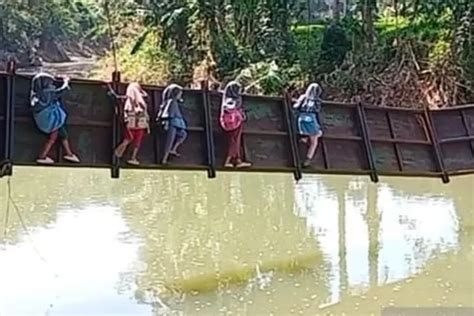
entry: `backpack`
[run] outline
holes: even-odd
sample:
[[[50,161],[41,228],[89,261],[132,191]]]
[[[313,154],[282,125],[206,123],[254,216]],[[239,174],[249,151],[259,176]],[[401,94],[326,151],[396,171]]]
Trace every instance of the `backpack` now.
[[[229,132],[238,129],[242,124],[245,119],[244,113],[242,109],[236,106],[235,100],[229,99],[224,100],[222,105],[221,112],[219,119],[220,124],[223,130]]]
[[[232,131],[238,129],[242,124],[245,118],[244,117],[243,112],[239,109],[231,109],[227,110],[224,110],[221,115],[220,118],[220,124],[222,128],[226,131]]]

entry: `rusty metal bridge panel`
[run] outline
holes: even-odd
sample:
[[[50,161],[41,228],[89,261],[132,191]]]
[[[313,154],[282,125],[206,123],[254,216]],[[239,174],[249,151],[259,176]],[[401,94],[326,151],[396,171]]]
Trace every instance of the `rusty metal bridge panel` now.
[[[438,137],[445,166],[448,172],[459,173],[464,173],[474,169],[474,106],[464,106],[462,107],[433,111],[431,114],[435,129]]]
[[[291,172],[297,180],[305,173],[366,174],[376,183],[379,175],[420,176],[440,177],[447,183],[452,175],[474,173],[474,106],[465,106],[433,111],[425,111],[379,107],[367,105],[328,102],[324,103],[321,118],[324,133],[311,167],[306,169],[300,168],[306,152],[306,145],[299,142],[296,133],[295,121],[287,98],[245,95],[244,103],[248,118],[244,129],[243,146],[245,157],[254,163],[253,167],[239,171],[276,172]],[[108,96],[105,82],[85,80],[71,80],[71,89],[63,98],[68,114],[68,129],[72,146],[81,159],[81,164],[69,164],[61,160],[62,153],[59,145],[52,157],[62,166],[110,168],[113,177],[118,177],[120,168],[172,169],[181,170],[191,169],[207,171],[210,178],[214,177],[218,171],[229,170],[222,167],[227,146],[224,134],[218,123],[221,100],[220,93],[205,90],[185,90],[183,113],[189,125],[189,136],[181,148],[181,157],[174,159],[169,166],[160,165],[165,137],[156,124],[152,124],[151,134],[145,138],[140,153],[141,166],[133,167],[121,164],[113,156],[113,149],[121,139],[121,123],[117,104]],[[36,165],[35,158],[47,137],[36,128],[29,106],[30,77],[10,73],[0,73],[0,159],[2,163],[2,175],[11,175],[12,165]],[[149,115],[153,120],[156,116],[163,87],[143,85],[150,97]],[[115,82],[117,90],[123,93],[126,87],[125,83]]]

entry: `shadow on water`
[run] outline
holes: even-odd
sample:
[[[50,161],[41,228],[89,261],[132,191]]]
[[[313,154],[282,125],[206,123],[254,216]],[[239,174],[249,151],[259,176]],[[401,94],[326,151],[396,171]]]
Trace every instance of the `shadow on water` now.
[[[442,185],[439,180],[385,178],[378,186],[361,177],[324,176],[307,177],[297,185],[287,175],[226,174],[210,181],[201,173],[124,172],[121,180],[109,180],[107,171],[87,170],[17,168],[11,181],[13,195],[25,220],[27,234],[10,209],[7,234],[0,244],[0,292],[0,315],[37,314],[46,310],[63,315],[82,313],[120,313],[125,315],[174,314],[194,315],[225,314],[314,314],[318,310],[322,313],[365,315],[379,312],[383,307],[415,304],[413,297],[419,299],[422,306],[469,305],[473,295],[473,280],[465,275],[473,263],[473,179],[468,177],[454,179],[450,185]],[[299,271],[274,271],[270,265],[309,253],[317,255],[312,268]],[[201,294],[189,292],[166,293],[167,286],[184,280],[210,283],[215,290]],[[7,185],[3,178],[0,182],[0,232],[3,239]],[[48,262],[47,269],[35,257],[29,242],[33,242]],[[224,284],[223,277],[236,274],[239,284]],[[27,287],[38,289],[35,298],[20,289]],[[60,277],[53,278],[46,270],[53,270]],[[28,307],[18,303],[26,300],[31,301]],[[24,270],[14,268],[21,261]]]

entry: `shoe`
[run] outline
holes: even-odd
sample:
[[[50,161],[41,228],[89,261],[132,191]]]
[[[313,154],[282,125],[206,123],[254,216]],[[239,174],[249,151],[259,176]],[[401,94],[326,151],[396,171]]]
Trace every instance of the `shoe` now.
[[[225,166],[223,167],[228,168],[232,168],[235,166],[231,163],[227,163],[223,165]]]
[[[311,165],[311,160],[307,159],[303,162],[303,167],[306,168],[310,167]]]
[[[119,151],[115,150],[114,149],[114,154],[117,158],[121,159],[119,158],[122,158],[122,155],[117,152]]]
[[[176,157],[180,157],[181,156],[178,152],[174,152],[173,151],[169,152],[169,154]]]
[[[236,168],[244,168],[251,167],[252,165],[252,163],[248,162],[239,162],[241,163],[237,163]]]
[[[127,161],[128,164],[137,166],[141,164],[140,163],[138,160],[134,159],[131,159]]]
[[[64,160],[75,163],[79,163],[80,161],[80,160],[77,156],[73,154],[74,155],[67,155],[63,157]]]
[[[38,158],[36,161],[37,163],[42,164],[54,164],[55,162],[52,158],[48,157],[43,157],[45,158]]]

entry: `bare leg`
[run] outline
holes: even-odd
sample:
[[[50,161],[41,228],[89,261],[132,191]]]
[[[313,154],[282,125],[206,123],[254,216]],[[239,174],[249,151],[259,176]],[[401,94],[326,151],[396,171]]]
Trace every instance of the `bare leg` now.
[[[74,155],[70,147],[70,145],[67,139],[63,139],[62,142],[62,144],[67,156],[72,156]]]
[[[309,148],[307,152],[307,154],[305,162],[303,164],[304,167],[308,167],[311,165],[311,161],[315,155],[318,144],[318,138],[321,136],[319,135],[311,135],[313,136],[309,136]]]
[[[312,160],[315,154],[318,144],[318,140],[319,136],[310,136],[310,145],[307,154],[307,159]]]
[[[49,135],[48,139],[44,145],[40,153],[39,158],[42,159],[46,158],[48,155],[51,149],[55,143],[57,139],[58,135],[58,133],[56,130]]]
[[[168,162],[169,157],[169,153],[167,153],[169,152],[165,153],[162,160],[162,164],[167,164]]]
[[[132,152],[131,159],[132,160],[138,160],[137,157],[139,150],[139,148],[135,147],[134,147]]]
[[[166,138],[165,149],[164,151],[165,153],[162,160],[162,164],[167,164],[168,162],[169,155],[172,151],[173,145],[175,143],[176,139],[177,129],[173,126],[170,124],[168,129]]]
[[[224,165],[226,167],[233,167],[233,165],[231,163],[232,158],[231,156],[227,156],[225,160]]]
[[[143,129],[133,130],[133,146],[131,158],[126,162],[129,164],[134,165],[138,165],[140,164],[137,158],[139,150],[140,150],[143,138],[145,134],[145,130]]]
[[[177,138],[173,147],[170,152],[170,154],[171,154],[178,157],[180,156],[177,150],[178,150],[179,146],[186,140],[187,136],[187,132],[182,130],[181,130],[178,137]]]
[[[122,157],[125,151],[130,143],[130,140],[126,139],[124,139],[121,144],[118,145],[114,152],[117,157],[120,158]]]
[[[45,144],[42,149],[39,156],[40,159],[43,159],[47,157],[51,149],[55,142],[49,139]]]

